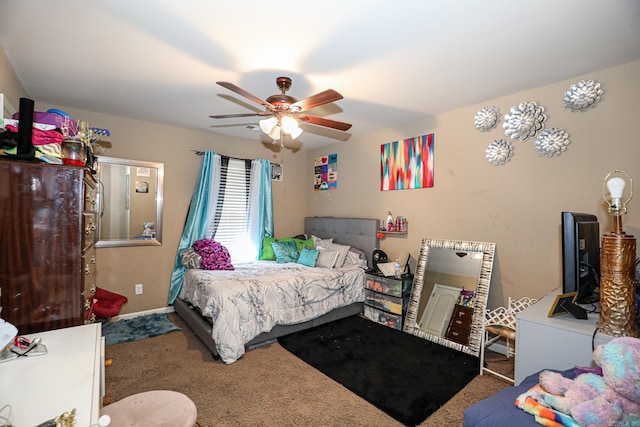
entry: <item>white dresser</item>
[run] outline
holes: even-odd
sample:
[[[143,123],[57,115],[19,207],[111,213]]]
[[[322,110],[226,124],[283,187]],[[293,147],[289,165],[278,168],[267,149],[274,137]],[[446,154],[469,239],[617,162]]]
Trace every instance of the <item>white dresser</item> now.
[[[547,295],[536,303],[518,314],[516,320],[515,384],[519,385],[526,377],[541,370],[548,369],[566,370],[575,366],[594,366],[592,355],[593,351],[592,340],[595,346],[608,342],[613,337],[597,332],[594,337],[595,326],[599,318],[598,314],[588,313],[588,320],[581,320],[567,314],[549,318],[548,314],[551,306],[560,290]]]
[[[0,364],[0,408],[8,403],[11,407],[11,425],[15,427],[32,427],[70,411],[76,408],[76,427],[86,427],[97,423],[104,392],[104,341],[101,336],[101,323],[96,323],[26,335],[31,338],[40,337],[48,352],[46,355],[21,357]],[[1,415],[7,416],[6,409]]]

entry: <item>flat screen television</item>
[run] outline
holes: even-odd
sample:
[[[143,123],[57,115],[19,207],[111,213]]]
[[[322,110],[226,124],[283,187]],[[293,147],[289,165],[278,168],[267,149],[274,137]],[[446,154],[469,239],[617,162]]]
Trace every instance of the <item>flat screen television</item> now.
[[[578,292],[575,302],[579,304],[585,304],[599,301],[600,253],[600,247],[601,239],[598,220],[596,215],[571,212],[562,212],[562,255],[563,277],[563,293]]]

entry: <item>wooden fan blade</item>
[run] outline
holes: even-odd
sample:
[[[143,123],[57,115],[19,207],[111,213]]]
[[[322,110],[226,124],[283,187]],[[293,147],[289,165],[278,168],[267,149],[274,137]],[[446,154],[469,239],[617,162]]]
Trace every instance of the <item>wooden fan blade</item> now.
[[[329,89],[324,91],[317,94],[311,96],[307,98],[296,102],[291,105],[291,109],[295,111],[297,106],[300,109],[297,111],[304,111],[310,109],[329,103],[342,99],[344,97],[336,91],[331,89]]]
[[[275,106],[268,102],[258,97],[239,87],[232,83],[228,82],[218,81],[217,84],[223,87],[245,97],[250,100],[267,108],[273,111],[275,110]]]
[[[211,115],[208,117],[218,119],[229,118],[242,117],[263,116],[271,116],[272,114],[268,112],[257,112],[253,113],[241,113],[237,114],[215,115]]]
[[[337,121],[324,118],[320,117],[303,114],[304,115],[298,115],[297,118],[302,121],[313,124],[327,127],[337,129],[343,131],[349,130],[352,126],[351,124]]]

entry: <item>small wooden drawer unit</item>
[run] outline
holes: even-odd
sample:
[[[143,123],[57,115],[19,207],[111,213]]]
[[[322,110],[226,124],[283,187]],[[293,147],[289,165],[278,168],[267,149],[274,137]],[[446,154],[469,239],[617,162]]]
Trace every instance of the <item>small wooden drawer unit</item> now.
[[[367,273],[365,276],[365,299],[364,316],[369,319],[378,323],[400,330],[403,328],[403,321],[408,305],[409,298],[413,281],[413,275],[407,274],[403,275],[399,278],[391,277],[387,277],[374,273]]]
[[[451,319],[446,334],[446,338],[462,344],[468,344],[469,336],[471,331],[471,327],[473,314],[473,307],[469,307],[456,304],[452,313]]]

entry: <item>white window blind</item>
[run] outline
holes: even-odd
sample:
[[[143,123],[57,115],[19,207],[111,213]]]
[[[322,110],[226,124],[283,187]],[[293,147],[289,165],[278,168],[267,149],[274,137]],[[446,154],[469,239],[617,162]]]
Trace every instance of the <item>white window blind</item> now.
[[[226,168],[227,179],[223,199],[219,202],[218,207],[222,204],[222,209],[217,209],[216,214],[219,218],[219,222],[214,236],[213,234],[214,228],[211,223],[209,235],[228,249],[232,257],[232,261],[243,258],[243,248],[246,244],[246,223],[248,215],[248,200],[249,176],[245,168],[245,161],[236,159],[230,159]],[[225,172],[225,165],[222,169],[223,176]]]

